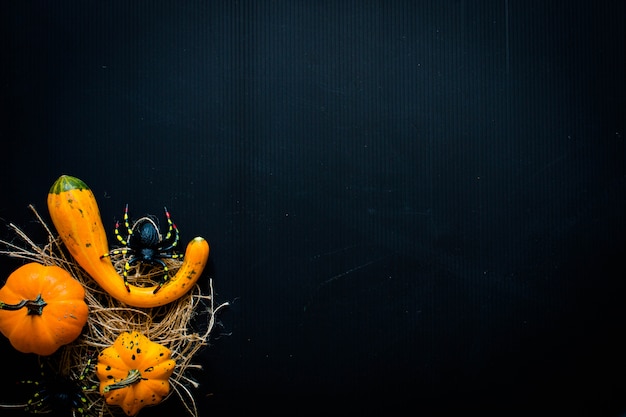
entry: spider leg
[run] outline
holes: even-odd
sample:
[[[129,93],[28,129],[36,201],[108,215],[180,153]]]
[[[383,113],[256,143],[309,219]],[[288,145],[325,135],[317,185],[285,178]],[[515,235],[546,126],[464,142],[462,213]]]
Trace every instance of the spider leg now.
[[[159,252],[159,257],[162,258],[181,259],[184,257],[184,254],[180,253],[163,252]],[[164,249],[167,250],[167,249],[168,248]]]
[[[81,392],[76,395],[77,398],[74,398],[71,403],[73,408],[72,415],[75,416],[77,411],[79,416],[85,416],[90,407],[87,397],[82,393],[89,391],[93,391],[99,388],[97,384],[87,385],[85,380],[86,380],[88,374],[94,371],[95,365],[93,362],[97,355],[97,351],[88,356],[86,364],[76,379],[77,382],[82,384],[80,387]]]
[[[119,230],[120,226],[120,221],[118,220],[116,221],[114,230],[114,234],[119,243],[124,246],[128,246],[128,241],[132,232],[132,228],[130,227],[128,209],[128,204],[126,204],[124,213],[123,218],[125,226],[127,231],[127,237],[125,240],[121,235]],[[127,252],[122,252],[118,250],[114,250],[100,256],[100,259],[113,255],[124,254]]]
[[[26,405],[25,410],[34,413],[47,413],[49,408],[47,402],[50,396],[44,385],[39,390],[34,393],[32,397],[28,400]],[[39,387],[42,385],[39,380],[25,380],[20,382],[24,384],[30,384]],[[45,377],[44,367],[44,363],[40,359],[39,363],[40,375],[42,382]]]
[[[87,405],[87,398],[82,395],[79,398],[79,400],[74,400],[72,405],[75,410],[79,412],[77,413],[82,416],[85,415],[85,412],[87,408],[85,408]]]
[[[161,251],[168,251],[174,249],[178,245],[179,239],[179,231],[177,227],[173,222],[170,214],[166,207],[164,207],[166,217],[168,225],[168,230],[163,242],[168,242],[168,245],[162,248],[161,247]]]
[[[124,266],[123,274],[124,284],[128,292],[130,292],[130,288],[128,280],[128,273],[131,268],[131,266],[139,260],[136,256],[133,256],[129,259],[128,259]]]
[[[127,241],[121,236],[119,232],[120,222],[118,221],[116,221],[114,232],[116,238],[121,244],[125,246],[127,245]]]
[[[163,268],[163,272],[164,272],[162,280],[158,283],[157,287],[154,289],[153,294],[156,294],[163,286],[169,279],[169,274],[168,272],[169,270],[167,266],[163,260],[159,259],[153,259],[152,262],[154,264],[158,264]]]
[[[95,368],[95,364],[94,361],[97,357],[98,353],[96,352],[90,354],[85,365],[85,366],[79,375],[77,379],[79,381],[84,381],[89,373],[93,372]],[[98,385],[95,384],[90,386],[88,385],[83,385],[81,390],[86,391],[93,390],[98,388]]]
[[[126,228],[127,233],[127,237],[125,240],[121,235],[119,230],[120,226],[120,221],[116,221],[114,232],[116,238],[122,245],[127,246],[127,242],[130,237],[132,233],[132,229],[130,225],[128,205],[126,203],[123,218],[124,224]]]
[[[45,413],[49,412],[49,407],[47,402],[50,398],[48,391],[44,388],[34,394],[33,397],[29,399],[27,403],[26,410],[32,413]]]
[[[132,252],[130,249],[126,248],[121,248],[123,249],[117,249],[111,250],[111,251],[100,256],[100,259],[107,257],[109,257],[115,255],[125,255]]]
[[[130,223],[129,213],[128,206],[128,202],[125,206],[124,214],[123,216],[124,224],[126,228],[127,232],[127,238],[125,241],[118,233],[118,229],[116,226],[116,236],[121,243],[126,246],[129,239],[133,232]]]

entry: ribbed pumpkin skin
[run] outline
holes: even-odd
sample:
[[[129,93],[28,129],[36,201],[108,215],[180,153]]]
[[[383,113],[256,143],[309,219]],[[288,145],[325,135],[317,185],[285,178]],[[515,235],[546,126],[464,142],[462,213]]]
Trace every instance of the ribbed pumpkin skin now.
[[[105,398],[107,404],[121,407],[128,416],[134,416],[145,406],[158,404],[168,395],[170,388],[169,379],[175,368],[175,361],[170,359],[171,353],[169,349],[164,346],[150,340],[142,334],[137,332],[123,332],[116,340],[113,345],[103,350],[99,355],[95,371],[100,383],[99,391]],[[124,381],[131,371],[138,371],[140,376],[136,381],[126,385]],[[124,387],[110,389],[116,384],[120,384]]]
[[[131,291],[127,291],[122,278],[115,269],[109,257],[99,258],[109,251],[108,241],[94,194],[82,180],[68,175],[61,175],[50,188],[47,201],[50,217],[61,239],[77,263],[108,293],[114,298],[130,306],[147,308],[161,306],[176,300],[191,290],[201,275],[208,260],[209,252],[208,242],[203,237],[196,237],[188,243],[184,257],[183,263],[175,275],[154,295],[157,286],[145,287],[129,285]]]
[[[88,307],[84,300],[85,294],[84,287],[66,271],[58,266],[45,266],[35,262],[31,262],[20,267],[11,274],[0,291],[0,301],[5,304],[17,304],[24,300],[35,300],[40,295],[46,305],[42,307],[41,314],[28,314],[28,308],[22,308],[16,311],[0,310],[0,330],[10,341],[14,348],[23,353],[33,353],[44,356],[51,355],[60,347],[72,342],[80,335],[88,317]]]

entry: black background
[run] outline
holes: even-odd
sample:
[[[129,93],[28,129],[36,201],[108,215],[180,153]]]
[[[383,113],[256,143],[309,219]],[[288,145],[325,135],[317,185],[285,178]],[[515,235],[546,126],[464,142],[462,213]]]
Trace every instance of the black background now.
[[[47,219],[45,200],[50,184],[63,172],[81,178],[96,192],[104,221],[112,226],[127,202],[137,216],[169,208],[185,240],[201,234],[211,243],[211,261],[206,275],[213,278],[218,302],[229,302],[208,348],[197,359],[204,367],[196,395],[202,416],[262,412],[291,415],[375,411],[387,414],[402,407],[416,415],[449,415],[458,411],[505,415],[566,415],[613,416],[626,412],[625,271],[625,9],[623,1],[389,1],[36,1],[2,2],[1,133],[3,150],[0,219],[18,224],[34,236],[40,231],[26,205],[33,203]],[[16,368],[2,371],[0,402],[9,404],[26,395],[13,382],[36,374],[36,358],[14,352],[5,338],[0,344],[3,357]],[[146,417],[174,410],[183,415],[179,400],[173,397],[161,406],[141,411]],[[14,259],[1,259],[4,277],[18,264]]]

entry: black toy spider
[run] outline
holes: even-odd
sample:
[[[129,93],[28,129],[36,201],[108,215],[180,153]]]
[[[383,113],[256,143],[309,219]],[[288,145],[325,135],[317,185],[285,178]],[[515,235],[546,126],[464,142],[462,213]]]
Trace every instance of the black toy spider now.
[[[87,375],[93,370],[92,358],[89,358],[84,368],[76,378],[59,374],[53,371],[52,367],[48,365],[46,370],[43,362],[40,362],[40,380],[29,380],[21,381],[22,384],[27,384],[36,386],[37,390],[24,407],[25,411],[35,414],[48,413],[55,415],[67,415],[70,411],[72,416],[86,416],[90,414],[89,409],[90,405],[85,393],[90,391],[97,392],[97,384],[88,385]]]
[[[115,235],[118,241],[126,247],[113,250],[99,257],[102,258],[113,255],[130,255],[125,264],[123,272],[124,284],[129,292],[128,274],[132,266],[137,263],[145,263],[162,267],[164,272],[163,278],[152,293],[156,293],[169,280],[168,268],[163,259],[169,258],[174,259],[181,259],[184,255],[173,252],[179,241],[179,232],[176,226],[172,221],[166,206],[164,210],[168,225],[168,231],[163,239],[157,224],[153,218],[149,216],[143,217],[130,224],[128,205],[126,203],[123,219],[127,234],[126,238],[122,237],[119,231],[120,225],[118,220],[115,225]]]

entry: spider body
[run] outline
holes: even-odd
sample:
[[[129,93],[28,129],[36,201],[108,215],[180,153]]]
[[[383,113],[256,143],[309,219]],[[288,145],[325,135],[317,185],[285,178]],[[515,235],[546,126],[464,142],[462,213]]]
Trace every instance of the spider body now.
[[[125,248],[115,249],[101,256],[101,258],[113,255],[129,255],[124,267],[123,272],[124,284],[129,292],[128,273],[134,264],[143,263],[163,268],[163,276],[154,291],[155,294],[169,279],[169,270],[164,260],[168,258],[175,259],[181,259],[184,255],[173,252],[179,243],[179,232],[172,220],[167,208],[164,208],[168,227],[167,233],[163,237],[156,222],[153,217],[149,216],[142,217],[131,224],[127,203],[124,212],[123,220],[126,231],[126,238],[120,234],[120,222],[116,221],[114,233],[117,239]]]

